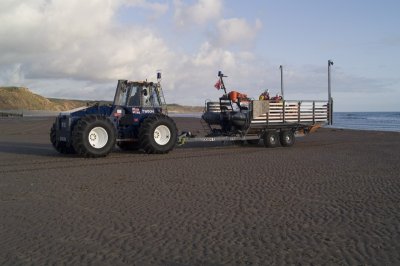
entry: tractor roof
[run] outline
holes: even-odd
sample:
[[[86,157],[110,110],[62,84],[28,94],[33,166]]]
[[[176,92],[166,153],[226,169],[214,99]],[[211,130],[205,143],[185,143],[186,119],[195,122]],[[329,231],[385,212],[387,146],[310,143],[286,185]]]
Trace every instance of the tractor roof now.
[[[127,81],[128,84],[136,86],[153,86],[155,83],[154,82],[140,81]]]

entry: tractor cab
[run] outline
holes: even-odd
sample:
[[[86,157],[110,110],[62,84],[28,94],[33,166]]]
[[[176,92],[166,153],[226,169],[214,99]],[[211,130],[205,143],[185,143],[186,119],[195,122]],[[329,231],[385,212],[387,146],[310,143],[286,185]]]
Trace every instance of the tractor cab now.
[[[124,80],[119,80],[113,104],[115,105],[113,106],[132,107],[155,108],[166,109],[165,102],[160,83],[148,82],[145,81],[141,82],[136,82]]]

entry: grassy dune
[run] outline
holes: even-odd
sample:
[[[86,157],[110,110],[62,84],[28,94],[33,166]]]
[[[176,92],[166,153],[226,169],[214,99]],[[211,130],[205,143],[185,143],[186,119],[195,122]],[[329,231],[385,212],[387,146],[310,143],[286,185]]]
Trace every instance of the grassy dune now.
[[[73,100],[49,99],[37,94],[32,93],[29,89],[22,87],[0,87],[0,109],[7,110],[14,110],[18,109],[31,110],[61,111],[68,110],[86,105],[86,101]]]
[[[86,104],[93,101],[74,100],[62,99],[50,98],[46,98],[40,95],[36,94],[32,92],[27,88],[21,87],[0,87],[0,110],[29,110],[60,111],[64,111],[88,105]],[[183,106],[176,104],[168,104],[168,111],[176,113],[186,113],[201,112],[203,109],[203,107],[195,106]],[[102,101],[101,104],[107,104],[112,102]]]

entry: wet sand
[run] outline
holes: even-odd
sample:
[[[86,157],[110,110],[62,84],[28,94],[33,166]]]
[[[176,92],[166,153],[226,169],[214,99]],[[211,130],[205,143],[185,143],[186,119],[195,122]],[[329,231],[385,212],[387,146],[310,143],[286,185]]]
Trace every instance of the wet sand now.
[[[88,159],[58,154],[49,143],[48,134],[53,118],[3,118],[0,122],[0,265],[90,264],[95,265],[249,265],[291,264],[338,265],[400,265],[400,133],[324,129],[298,140],[293,147],[268,149],[261,146],[236,146],[231,144],[213,143],[182,146],[166,155],[147,155],[140,152],[123,152],[117,149],[106,158]],[[174,117],[180,130],[188,129],[197,134],[201,127],[197,119]]]

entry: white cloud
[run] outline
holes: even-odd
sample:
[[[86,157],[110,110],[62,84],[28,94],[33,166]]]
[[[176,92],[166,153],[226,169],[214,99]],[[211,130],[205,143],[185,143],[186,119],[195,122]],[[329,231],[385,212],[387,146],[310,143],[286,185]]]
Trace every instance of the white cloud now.
[[[35,0],[31,1],[1,1],[0,6],[0,70],[0,85],[15,85],[26,86],[45,96],[85,99],[111,99],[117,79],[144,79],[154,77],[156,69],[167,69],[169,63],[174,61],[173,54],[162,38],[149,29],[135,26],[126,26],[118,24],[116,16],[119,8],[123,8],[127,1],[81,1],[77,0],[61,1]],[[149,8],[159,8],[156,4],[149,4]],[[142,7],[147,4],[143,1],[137,1]]]
[[[184,27],[189,26],[192,24],[198,25],[202,25],[215,20],[219,18],[221,15],[223,4],[223,0],[198,0],[195,4],[191,5],[184,4],[182,0],[174,0],[175,12],[174,16],[175,22],[178,26]]]
[[[23,86],[25,79],[21,64],[16,63],[8,67],[0,67],[0,81],[2,81],[7,85]]]
[[[36,0],[27,4],[23,1],[15,2],[4,2],[0,4],[0,10],[8,10],[0,13],[0,21],[4,26],[0,28],[0,67],[1,71],[0,82],[6,85],[22,84],[46,96],[88,99],[106,99],[112,97],[113,88],[117,79],[144,79],[153,77],[157,69],[163,69],[165,91],[168,101],[190,104],[201,104],[205,98],[216,98],[221,94],[213,88],[218,69],[231,74],[237,85],[239,80],[249,80],[249,72],[256,71],[255,58],[250,52],[234,52],[203,42],[198,51],[191,54],[177,53],[153,30],[144,27],[119,25],[115,17],[119,9],[125,6],[134,7],[155,7],[150,3],[143,1],[124,0],[118,1],[82,1],[77,0],[63,1]],[[203,23],[209,19],[217,19],[221,11],[222,1],[200,1],[193,5],[185,7],[183,12],[191,17],[195,23]],[[16,18],[21,15],[25,18],[20,20]],[[206,11],[212,8],[212,12]]]
[[[26,77],[30,78],[72,76],[74,78],[80,78],[96,80],[107,80],[119,78],[133,74],[145,78],[154,62],[160,62],[156,67],[163,67],[171,53],[163,40],[149,30],[136,27],[124,27],[116,24],[113,18],[119,6],[115,1],[39,1],[30,3],[30,5],[20,2],[8,7],[8,12],[0,13],[0,23],[5,26],[0,28],[0,37],[1,63],[3,67],[16,62],[23,65]],[[23,15],[22,20],[18,18]]]
[[[122,3],[124,6],[131,7],[138,7],[150,10],[150,11],[154,14],[150,17],[154,19],[159,17],[167,12],[169,8],[169,4],[167,3],[149,2],[145,0],[123,0]]]
[[[237,18],[232,18],[230,19],[223,19],[219,21],[217,25],[218,33],[216,39],[217,44],[224,47],[236,46],[243,47],[247,48],[252,45],[258,33],[262,27],[262,22],[258,19],[255,21],[254,25],[250,25],[245,19]]]

